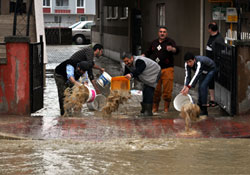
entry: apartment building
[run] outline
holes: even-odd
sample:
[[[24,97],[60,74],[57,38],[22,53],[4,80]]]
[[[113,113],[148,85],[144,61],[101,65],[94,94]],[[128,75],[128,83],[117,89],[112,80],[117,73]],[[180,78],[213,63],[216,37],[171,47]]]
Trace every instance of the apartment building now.
[[[95,1],[93,0],[43,0],[43,10],[45,27],[67,27],[79,21],[92,20],[94,19],[95,11]]]

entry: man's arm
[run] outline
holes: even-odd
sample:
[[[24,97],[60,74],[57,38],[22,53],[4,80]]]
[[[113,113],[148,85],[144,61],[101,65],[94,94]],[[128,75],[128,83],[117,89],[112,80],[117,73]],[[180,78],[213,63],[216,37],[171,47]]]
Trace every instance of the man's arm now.
[[[71,65],[69,63],[66,67],[66,71],[68,80],[75,85],[81,86],[80,85],[82,84],[80,83],[75,80],[74,73],[74,67]]]
[[[135,64],[136,69],[130,73],[126,74],[125,74],[125,78],[126,76],[129,80],[130,79],[133,77],[137,77],[143,72],[146,67],[146,65],[144,61],[142,60],[137,60]],[[125,69],[125,73],[126,73],[126,67]]]

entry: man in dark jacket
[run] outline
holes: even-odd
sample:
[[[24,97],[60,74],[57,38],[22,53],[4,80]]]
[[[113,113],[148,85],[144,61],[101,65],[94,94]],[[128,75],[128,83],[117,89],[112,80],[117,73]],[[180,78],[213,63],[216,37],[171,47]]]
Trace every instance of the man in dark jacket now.
[[[63,102],[64,96],[64,92],[67,87],[74,85],[80,85],[80,84],[77,80],[79,79],[81,72],[81,68],[83,72],[87,71],[88,73],[88,77],[91,81],[97,92],[98,94],[98,89],[94,81],[93,82],[94,78],[92,68],[98,69],[103,72],[105,70],[94,63],[94,57],[100,57],[102,54],[103,50],[103,46],[99,44],[96,44],[93,48],[87,47],[74,53],[68,60],[66,60],[60,64],[56,67],[54,75],[58,90],[59,101],[61,114],[62,116],[64,113]],[[81,65],[82,67],[78,67]]]
[[[181,93],[185,95],[188,94],[190,88],[195,87],[196,84],[199,80],[198,96],[199,94],[198,100],[198,104],[200,107],[201,111],[201,115],[208,115],[207,108],[207,104],[208,88],[209,84],[213,79],[216,73],[216,66],[214,61],[209,58],[205,56],[195,56],[191,53],[189,52],[187,53],[186,53],[184,57],[185,65],[185,75],[184,86],[182,90],[181,89]],[[194,71],[194,75],[191,80],[191,73],[192,69]]]
[[[142,55],[150,58],[160,65],[161,69],[161,76],[155,89],[153,103],[153,112],[158,112],[159,104],[161,100],[162,97],[164,101],[164,112],[168,112],[168,111],[172,96],[173,85],[174,73],[174,55],[177,54],[178,50],[176,44],[174,40],[168,37],[168,31],[166,27],[159,27],[158,34],[158,38],[152,42],[148,50]]]
[[[219,33],[217,24],[214,22],[210,22],[208,26],[208,32],[210,35],[207,43],[206,50],[206,56],[214,60],[215,48],[215,43],[224,44],[224,39],[220,33]],[[216,105],[215,99],[214,88],[214,80],[215,82],[214,78],[210,83],[209,86],[209,90],[210,98],[209,105],[213,107]]]
[[[148,58],[141,56],[132,56],[132,54],[128,53],[124,53],[122,57],[123,61],[125,64],[125,70],[124,74],[128,79],[135,78],[139,79],[143,84],[143,99],[141,104],[142,108],[141,112],[143,116],[152,116],[152,108],[153,102],[154,90],[157,84],[158,79],[160,78],[161,70],[160,66],[155,62]]]

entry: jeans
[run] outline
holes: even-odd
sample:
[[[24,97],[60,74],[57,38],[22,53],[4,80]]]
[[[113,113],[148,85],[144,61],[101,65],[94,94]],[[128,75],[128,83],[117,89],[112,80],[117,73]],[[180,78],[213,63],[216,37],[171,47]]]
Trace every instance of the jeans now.
[[[143,92],[142,96],[143,94],[143,99],[142,103],[148,104],[152,104],[153,103],[153,99],[154,93],[155,88],[147,85],[145,83],[143,86]]]
[[[206,74],[202,74],[199,80],[198,97],[199,95],[198,100],[198,104],[202,106],[207,104],[208,89],[209,85],[214,79],[215,73],[216,75],[217,70],[215,67],[214,69],[210,71]]]

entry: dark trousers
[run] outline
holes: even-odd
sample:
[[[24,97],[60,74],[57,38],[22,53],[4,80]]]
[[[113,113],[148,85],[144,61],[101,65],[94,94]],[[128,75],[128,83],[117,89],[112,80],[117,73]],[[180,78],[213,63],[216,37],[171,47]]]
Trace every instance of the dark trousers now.
[[[214,77],[216,73],[216,68],[212,70],[206,74],[202,74],[199,80],[198,97],[199,95],[198,100],[198,104],[202,106],[206,105],[207,103],[208,89],[209,85],[214,79]]]
[[[64,92],[67,87],[66,82],[63,76],[62,76],[58,74],[54,73],[54,76],[57,87],[59,100],[60,112],[61,115],[65,114],[64,113]]]
[[[153,103],[153,99],[154,93],[155,88],[147,85],[145,83],[143,86],[143,92],[142,96],[143,94],[143,99],[142,103],[147,104],[151,104]]]

